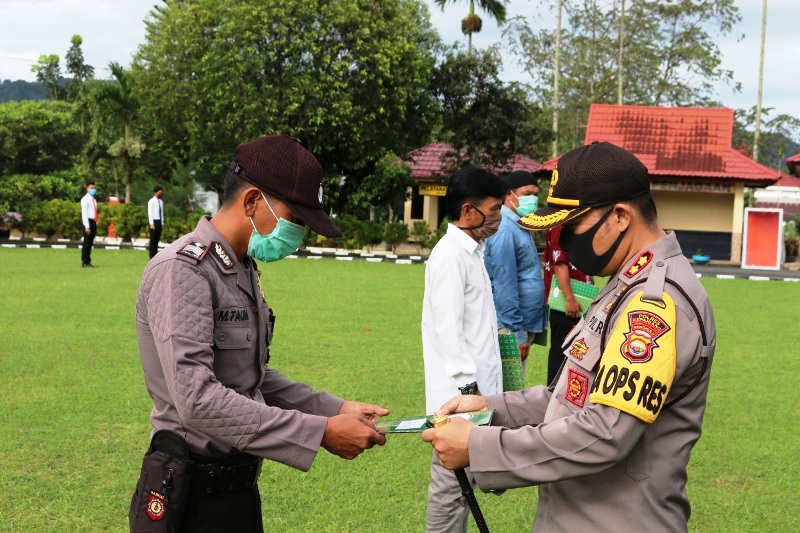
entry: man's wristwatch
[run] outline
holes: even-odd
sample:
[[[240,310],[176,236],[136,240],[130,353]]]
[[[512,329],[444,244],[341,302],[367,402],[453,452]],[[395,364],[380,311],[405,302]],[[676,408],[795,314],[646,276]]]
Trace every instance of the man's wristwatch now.
[[[473,382],[462,387],[457,387],[462,395],[475,395],[478,391],[478,387],[477,382]]]

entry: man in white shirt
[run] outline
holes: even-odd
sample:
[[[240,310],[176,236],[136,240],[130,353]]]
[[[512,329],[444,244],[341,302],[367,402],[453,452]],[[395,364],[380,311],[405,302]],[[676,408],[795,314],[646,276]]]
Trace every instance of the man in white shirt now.
[[[445,199],[447,217],[452,220],[446,233],[433,249],[427,262],[421,326],[426,390],[426,411],[430,415],[457,394],[497,394],[502,392],[502,370],[498,339],[497,323],[490,280],[484,265],[484,239],[496,233],[501,220],[500,212],[507,187],[498,177],[484,169],[469,167],[458,171],[450,178]],[[434,453],[431,467],[426,526],[428,532],[466,532],[469,510],[454,473],[442,467]]]
[[[149,234],[150,238],[149,243],[149,255],[151,259],[155,256],[158,251],[158,245],[163,227],[164,221],[163,210],[163,187],[156,185],[153,190],[155,195],[148,201]]]
[[[91,262],[91,252],[93,244],[97,231],[98,212],[95,197],[97,190],[93,180],[86,183],[86,193],[80,202],[81,208],[82,223],[84,228],[84,234],[82,248],[82,268],[93,268],[94,266]]]

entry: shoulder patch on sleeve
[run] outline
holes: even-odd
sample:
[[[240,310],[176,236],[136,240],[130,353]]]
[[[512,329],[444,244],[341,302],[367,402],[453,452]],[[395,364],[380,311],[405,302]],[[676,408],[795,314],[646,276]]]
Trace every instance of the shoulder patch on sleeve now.
[[[644,292],[638,292],[628,304],[614,328],[601,358],[598,371],[590,391],[590,402],[616,408],[649,423],[655,421],[671,388],[675,376],[677,352],[675,336],[676,310],[674,302],[668,294],[664,293],[664,307],[642,299]]]
[[[186,245],[181,249],[177,251],[177,253],[196,260],[199,262],[203,259],[208,251],[208,246],[204,244],[198,242],[194,242]]]

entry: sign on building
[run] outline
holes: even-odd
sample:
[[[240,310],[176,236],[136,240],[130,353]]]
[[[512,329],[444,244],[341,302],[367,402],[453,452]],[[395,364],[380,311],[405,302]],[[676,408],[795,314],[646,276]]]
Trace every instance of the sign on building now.
[[[419,186],[419,195],[436,196],[446,196],[447,187],[446,185],[432,184],[425,184],[421,183]]]

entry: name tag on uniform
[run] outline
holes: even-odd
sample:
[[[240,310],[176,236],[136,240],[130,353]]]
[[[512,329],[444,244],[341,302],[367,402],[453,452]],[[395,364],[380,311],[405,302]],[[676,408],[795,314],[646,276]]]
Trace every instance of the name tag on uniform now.
[[[243,308],[222,308],[215,311],[215,323],[234,322],[247,322],[250,318],[250,307],[245,307]]]

